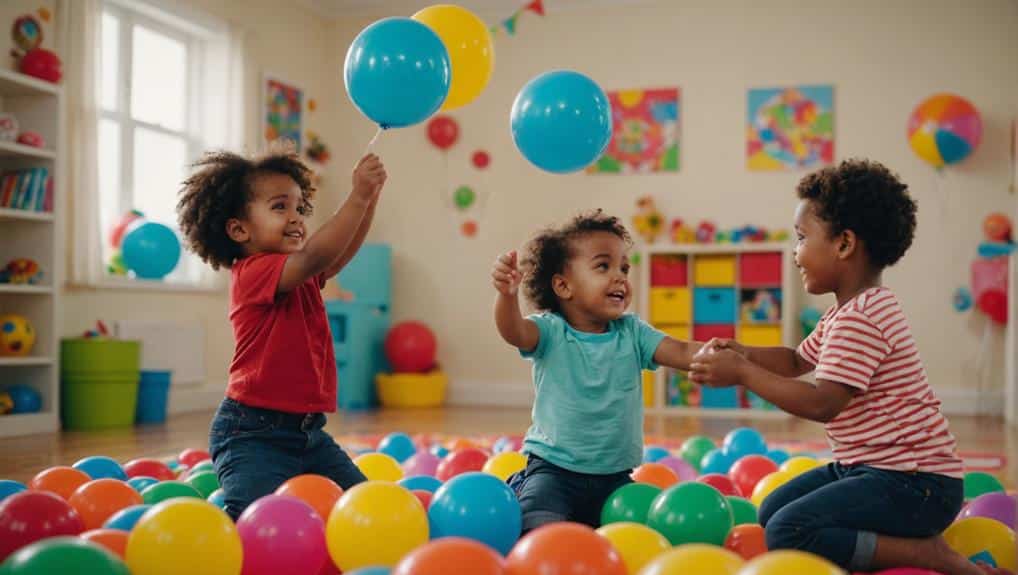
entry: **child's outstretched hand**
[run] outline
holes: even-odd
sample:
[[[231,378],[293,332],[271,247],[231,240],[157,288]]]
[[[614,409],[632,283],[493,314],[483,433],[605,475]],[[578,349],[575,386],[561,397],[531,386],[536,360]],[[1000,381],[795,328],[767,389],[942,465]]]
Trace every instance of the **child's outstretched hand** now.
[[[732,339],[720,338],[712,338],[709,342],[702,347],[698,354],[705,354],[724,349],[730,349],[745,357],[747,353],[746,349],[743,345]]]
[[[517,252],[514,250],[501,255],[496,260],[492,272],[493,284],[496,290],[503,295],[512,296],[516,295],[520,284],[522,280],[522,276],[518,268],[517,257]]]
[[[704,348],[694,356],[693,361],[690,366],[690,381],[711,387],[726,387],[741,384],[744,370],[749,361],[741,354],[731,348],[721,349],[714,347],[704,346]]]
[[[378,196],[387,178],[386,170],[379,157],[374,154],[367,154],[359,160],[353,171],[352,177],[353,189],[353,196],[369,202],[374,201]]]

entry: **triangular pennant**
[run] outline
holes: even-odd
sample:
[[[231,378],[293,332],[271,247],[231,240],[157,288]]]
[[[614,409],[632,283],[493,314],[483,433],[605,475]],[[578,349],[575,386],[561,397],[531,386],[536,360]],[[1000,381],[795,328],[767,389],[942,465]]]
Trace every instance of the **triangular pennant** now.
[[[524,7],[526,10],[530,10],[536,14],[543,16],[545,15],[543,4],[543,0],[534,0]]]
[[[519,15],[519,13],[514,14],[503,22],[503,25],[509,35],[515,35],[516,26]]]

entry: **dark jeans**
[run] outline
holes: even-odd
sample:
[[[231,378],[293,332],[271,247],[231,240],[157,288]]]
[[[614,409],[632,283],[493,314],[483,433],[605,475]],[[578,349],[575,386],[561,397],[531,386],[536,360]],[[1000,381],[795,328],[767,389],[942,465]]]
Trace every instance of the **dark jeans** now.
[[[210,452],[225,498],[225,510],[235,521],[249,504],[261,497],[272,493],[285,481],[300,474],[313,473],[330,478],[345,490],[367,479],[350,458],[323,429],[326,419],[323,413],[297,414],[247,406],[226,397],[222,402],[213,419],[210,430]]]
[[[631,483],[630,470],[604,475],[578,473],[562,468],[531,454],[525,469],[509,477],[506,482],[517,494],[522,510],[522,529],[524,534],[548,523],[563,521],[573,521],[596,528],[600,526],[601,511],[605,501],[620,486]]]
[[[925,538],[939,534],[954,521],[963,503],[963,484],[961,480],[937,474],[900,472],[873,468],[865,465],[849,467],[834,463],[804,473],[773,492],[762,504],[759,511],[760,522],[766,528],[766,542],[769,549],[800,549],[822,556],[851,571],[867,571],[875,553],[877,534],[906,538]]]

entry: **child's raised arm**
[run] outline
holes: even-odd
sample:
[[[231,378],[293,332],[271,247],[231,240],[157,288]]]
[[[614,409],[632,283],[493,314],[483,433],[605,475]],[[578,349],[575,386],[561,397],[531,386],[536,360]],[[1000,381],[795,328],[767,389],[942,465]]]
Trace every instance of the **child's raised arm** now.
[[[493,284],[498,293],[495,304],[495,322],[500,335],[508,343],[524,351],[533,351],[539,343],[540,333],[539,329],[534,322],[523,317],[520,308],[518,297],[518,289],[522,279],[517,263],[517,251],[511,251],[498,257],[493,267],[492,274]]]

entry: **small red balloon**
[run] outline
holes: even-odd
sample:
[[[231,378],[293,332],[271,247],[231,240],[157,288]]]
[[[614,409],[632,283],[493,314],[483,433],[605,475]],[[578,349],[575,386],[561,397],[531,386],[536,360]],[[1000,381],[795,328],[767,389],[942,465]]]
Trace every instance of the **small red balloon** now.
[[[478,232],[478,223],[472,220],[469,220],[462,223],[461,228],[461,232],[463,236],[468,237],[474,237]]]
[[[480,449],[464,449],[455,451],[446,456],[439,464],[436,473],[436,478],[444,482],[460,474],[473,471],[481,471],[488,458],[488,454]]]
[[[457,122],[452,117],[444,115],[434,116],[427,126],[428,139],[438,148],[444,151],[452,147],[458,139],[459,133],[459,127]]]
[[[491,160],[490,155],[486,151],[482,150],[478,150],[473,153],[472,158],[472,162],[475,167],[479,169],[483,169],[487,168],[490,164]]]
[[[712,473],[701,476],[696,481],[712,486],[724,495],[729,496],[743,496],[733,480],[726,475]]]

